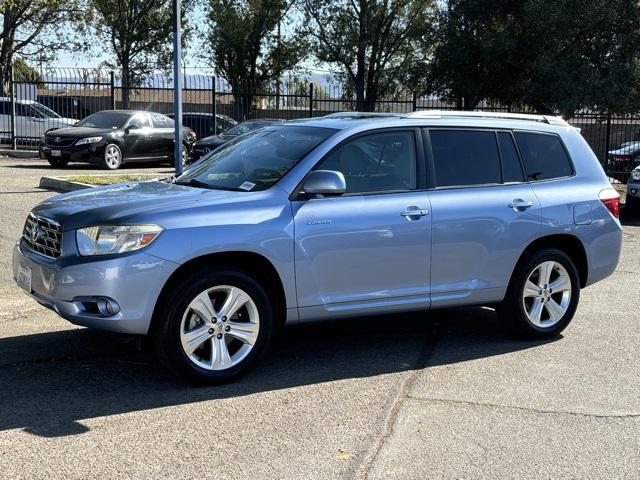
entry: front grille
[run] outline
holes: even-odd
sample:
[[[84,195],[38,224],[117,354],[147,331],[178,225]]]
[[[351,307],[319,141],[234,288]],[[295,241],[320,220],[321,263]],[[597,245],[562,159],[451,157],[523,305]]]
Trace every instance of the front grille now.
[[[57,258],[61,255],[62,226],[56,222],[30,213],[25,223],[22,238],[22,244],[31,250],[51,258]]]
[[[61,137],[53,135],[46,135],[46,142],[47,146],[56,148],[57,147],[68,147],[72,145],[76,140],[75,138],[71,138]]]

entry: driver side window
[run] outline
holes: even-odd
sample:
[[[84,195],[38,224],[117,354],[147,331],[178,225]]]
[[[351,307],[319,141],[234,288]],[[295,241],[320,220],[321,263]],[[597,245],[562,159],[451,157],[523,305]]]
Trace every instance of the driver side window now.
[[[333,170],[342,172],[346,181],[346,194],[375,193],[415,190],[417,186],[416,173],[416,155],[414,133],[410,131],[394,131],[372,134],[359,137],[346,143],[332,152],[316,166],[315,170]]]

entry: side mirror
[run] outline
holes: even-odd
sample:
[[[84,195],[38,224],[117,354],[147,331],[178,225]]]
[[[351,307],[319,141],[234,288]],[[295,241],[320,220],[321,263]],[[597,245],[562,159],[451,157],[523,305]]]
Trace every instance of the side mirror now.
[[[346,189],[346,182],[344,176],[341,172],[329,170],[315,170],[308,174],[304,182],[302,192],[308,195],[339,196],[345,193]]]
[[[131,124],[127,126],[126,126],[124,130],[125,133],[128,134],[133,130],[135,130],[140,129],[140,125],[135,124]]]

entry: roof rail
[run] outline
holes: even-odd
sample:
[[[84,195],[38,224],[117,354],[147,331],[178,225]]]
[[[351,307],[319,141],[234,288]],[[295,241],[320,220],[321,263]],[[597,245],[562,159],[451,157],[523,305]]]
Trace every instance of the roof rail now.
[[[468,111],[452,111],[430,110],[423,110],[410,113],[406,115],[409,118],[445,118],[443,117],[454,118],[503,119],[540,122],[552,125],[565,126],[570,126],[565,120],[557,116],[541,115],[500,112]]]

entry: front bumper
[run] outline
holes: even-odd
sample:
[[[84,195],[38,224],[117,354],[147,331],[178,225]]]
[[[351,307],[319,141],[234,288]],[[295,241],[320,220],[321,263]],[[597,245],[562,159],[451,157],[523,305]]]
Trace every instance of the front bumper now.
[[[86,257],[51,259],[35,253],[17,243],[14,248],[13,257],[13,277],[16,281],[19,264],[31,268],[31,296],[43,305],[53,310],[62,317],[74,324],[104,330],[134,334],[147,334],[156,302],[162,288],[178,265],[151,255],[139,252],[101,259]],[[87,306],[86,299],[105,297],[116,301],[120,306],[120,312],[111,316],[105,316]]]
[[[106,145],[105,143],[87,144],[87,145],[64,147],[52,147],[44,145],[41,143],[39,147],[39,154],[40,158],[49,160],[52,156],[52,150],[60,150],[60,156],[52,157],[72,162],[81,162],[97,164],[101,161],[104,156],[104,152]]]
[[[632,197],[640,199],[640,183],[628,183],[627,186],[627,197]]]

